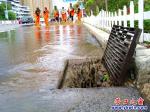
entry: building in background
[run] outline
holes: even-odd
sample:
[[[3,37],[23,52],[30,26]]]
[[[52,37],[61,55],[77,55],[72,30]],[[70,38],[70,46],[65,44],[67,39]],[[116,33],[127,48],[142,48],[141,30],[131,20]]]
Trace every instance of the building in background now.
[[[31,16],[29,7],[27,6],[25,6],[21,5],[19,0],[0,0],[0,2],[6,2],[11,4],[12,10],[10,11],[13,11],[16,15],[17,18],[20,18],[24,16]]]
[[[21,0],[21,4],[24,5],[25,5],[29,6],[31,15],[33,16],[35,11],[38,6],[42,12],[44,11],[44,7],[47,7],[50,11],[51,13],[52,9],[52,0]]]
[[[10,1],[10,3],[12,7],[12,11],[15,13],[16,13],[17,18],[22,18],[24,16],[31,16],[30,13],[29,7],[27,6],[25,6],[21,5],[19,0],[7,0],[9,3]]]

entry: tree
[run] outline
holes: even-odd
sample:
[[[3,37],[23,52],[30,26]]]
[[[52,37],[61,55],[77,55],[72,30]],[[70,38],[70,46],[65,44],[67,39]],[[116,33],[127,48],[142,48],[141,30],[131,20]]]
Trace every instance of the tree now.
[[[2,2],[0,5],[0,20],[4,20],[5,18],[5,12],[4,14],[5,8],[5,4]]]
[[[84,6],[86,10],[86,13],[89,15],[92,9],[94,15],[97,15],[99,11],[99,10],[104,9],[105,9],[105,1],[103,0],[85,0],[84,2]]]
[[[108,0],[105,0],[105,8],[107,12],[108,10]]]
[[[16,20],[16,14],[14,12],[10,11],[8,13],[9,20]]]
[[[5,20],[5,16],[6,4],[7,3],[3,2],[0,4],[0,20]],[[11,7],[11,4],[9,2],[7,5],[7,9],[9,10],[13,9]]]

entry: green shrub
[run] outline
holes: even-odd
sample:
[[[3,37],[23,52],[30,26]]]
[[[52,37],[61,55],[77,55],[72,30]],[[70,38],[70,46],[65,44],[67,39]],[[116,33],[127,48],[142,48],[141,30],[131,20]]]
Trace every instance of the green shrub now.
[[[3,1],[0,5],[0,20],[5,20],[5,12],[4,12],[6,9],[6,3],[4,2]],[[7,3],[7,10],[11,10],[12,8],[10,3]]]
[[[16,20],[16,14],[13,12],[9,11],[8,14],[9,20]]]
[[[5,18],[5,12],[4,14],[5,8],[5,4],[2,2],[0,5],[0,20],[4,20]]]

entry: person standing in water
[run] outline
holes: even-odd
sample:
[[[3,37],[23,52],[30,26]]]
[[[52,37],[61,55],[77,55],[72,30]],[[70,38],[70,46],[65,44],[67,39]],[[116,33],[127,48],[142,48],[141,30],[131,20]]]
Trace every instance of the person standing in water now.
[[[35,24],[36,26],[40,26],[40,12],[41,12],[39,8],[37,6],[35,13]]]
[[[65,10],[63,6],[61,12],[62,17],[62,21],[66,22],[67,18],[66,10]]]
[[[75,11],[72,5],[72,4],[71,2],[68,10],[68,12],[69,16],[72,21],[74,20],[74,15]]]
[[[80,8],[78,7],[77,13],[78,21],[81,21],[82,16],[82,12]]]
[[[56,5],[55,7],[54,5],[54,13],[53,11],[54,15],[55,21],[59,22],[59,12]]]
[[[43,10],[44,21],[46,26],[49,26],[49,12],[46,6],[44,12]]]

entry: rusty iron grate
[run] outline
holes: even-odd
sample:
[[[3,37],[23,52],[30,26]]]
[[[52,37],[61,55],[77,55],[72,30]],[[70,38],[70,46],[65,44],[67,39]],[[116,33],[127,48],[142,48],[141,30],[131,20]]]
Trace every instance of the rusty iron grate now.
[[[106,48],[104,54],[102,58],[102,62],[104,65],[110,76],[110,78],[116,86],[117,85],[122,85],[125,80],[129,66],[129,65],[134,54],[135,49],[139,39],[141,33],[141,29],[138,29],[125,27],[114,25],[111,31]]]

